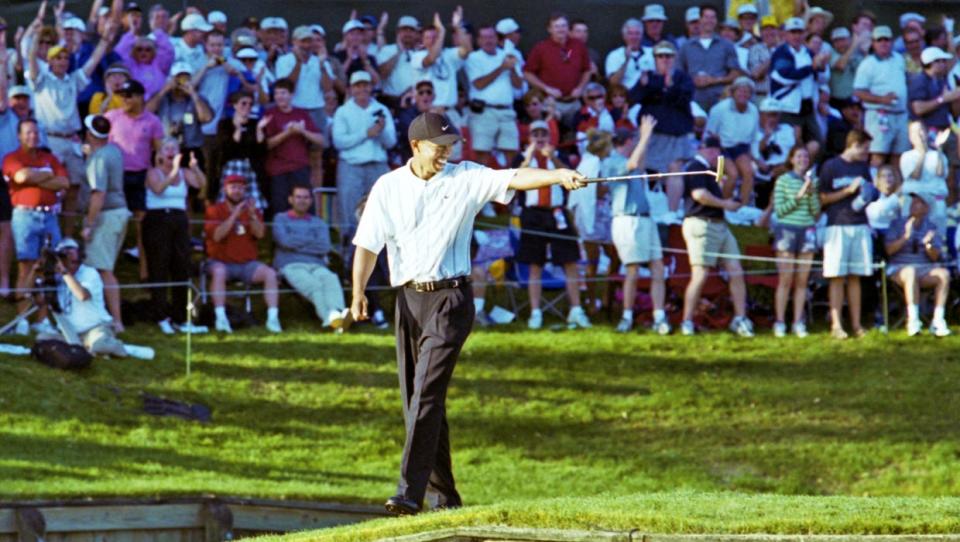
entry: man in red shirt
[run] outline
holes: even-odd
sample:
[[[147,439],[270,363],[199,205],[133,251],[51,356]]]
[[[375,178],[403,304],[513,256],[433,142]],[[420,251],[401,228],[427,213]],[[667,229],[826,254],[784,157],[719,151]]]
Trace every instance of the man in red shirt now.
[[[279,323],[277,281],[276,273],[270,266],[257,261],[258,241],[265,235],[265,225],[262,216],[253,200],[246,196],[246,177],[238,175],[227,177],[224,181],[225,200],[207,207],[204,228],[208,263],[207,268],[211,281],[210,292],[214,303],[216,319],[215,326],[217,331],[228,333],[232,332],[225,310],[226,286],[228,280],[239,280],[249,285],[262,283],[264,290],[264,297],[267,307],[266,329],[273,333],[280,333],[282,329]]]
[[[554,13],[550,17],[547,27],[549,38],[537,43],[531,51],[524,69],[524,76],[530,85],[539,89],[557,100],[557,112],[562,124],[568,128],[572,128],[573,117],[580,108],[580,100],[585,85],[589,82],[591,74],[591,63],[586,45],[570,36],[570,27],[567,15],[560,13]]]
[[[7,183],[14,208],[11,222],[18,263],[18,274],[17,289],[23,289],[32,287],[34,265],[44,244],[48,244],[51,248],[59,242],[61,237],[57,215],[58,191],[67,189],[69,185],[67,170],[50,152],[39,147],[40,141],[38,124],[35,120],[26,119],[19,122],[18,133],[20,148],[4,157],[2,164],[2,173]],[[18,308],[21,312],[29,307],[29,296],[19,296]],[[16,331],[20,334],[30,333],[26,319],[19,321]],[[38,322],[40,326],[47,323],[45,306],[38,309]]]
[[[269,178],[270,208],[271,215],[289,210],[289,203],[287,197],[294,186],[311,187],[310,153],[311,145],[321,147],[325,145],[324,137],[307,110],[294,107],[292,101],[295,85],[290,79],[281,79],[274,84],[274,99],[276,106],[266,112],[264,118],[269,119],[264,129],[268,150],[265,168]]]

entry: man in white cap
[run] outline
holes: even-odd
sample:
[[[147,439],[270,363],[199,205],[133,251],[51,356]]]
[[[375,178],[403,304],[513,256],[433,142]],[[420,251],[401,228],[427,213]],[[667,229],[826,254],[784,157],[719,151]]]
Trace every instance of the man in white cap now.
[[[264,55],[263,59],[267,66],[268,70],[275,74],[275,67],[278,58],[287,52],[288,44],[288,26],[286,20],[280,17],[265,17],[260,24],[260,33],[259,37],[264,49]]]
[[[368,48],[364,43],[365,27],[363,23],[355,19],[351,19],[342,27],[343,41],[344,48],[333,54],[340,62],[347,80],[356,72],[367,72],[374,86],[379,86],[381,80],[376,57],[369,54]]]
[[[784,121],[795,128],[797,141],[810,145],[811,156],[815,156],[824,139],[817,120],[816,105],[820,85],[827,82],[830,53],[825,50],[814,56],[804,43],[805,31],[803,21],[795,17],[784,22],[785,42],[774,51],[771,61],[771,83],[770,96],[780,103]],[[817,142],[815,146],[810,142]]]
[[[191,80],[192,69],[187,63],[175,63],[171,69],[170,76],[163,88],[146,103],[145,108],[159,117],[163,125],[165,136],[178,139],[184,159],[189,160],[191,155],[196,157],[204,171],[209,171],[203,154],[204,136],[201,127],[213,119],[213,111],[207,99],[199,94]]]
[[[513,54],[517,54],[519,59],[523,59],[522,53],[519,49],[519,45],[521,37],[521,28],[515,19],[507,17],[498,21],[494,27],[497,33],[500,46],[509,53]]]
[[[921,14],[914,12],[907,12],[900,15],[899,20],[899,26],[901,30],[901,36],[896,39],[893,46],[895,51],[902,54],[907,52],[907,47],[905,43],[905,36],[909,30],[923,37],[925,30],[926,18]]]
[[[912,120],[919,120],[927,130],[928,140],[933,141],[938,133],[950,129],[952,121],[951,108],[960,102],[960,89],[950,87],[947,80],[947,73],[954,56],[937,47],[927,47],[923,52],[922,59],[925,71],[908,77],[908,89],[909,115]],[[950,172],[946,179],[953,179],[958,166],[956,136],[951,130],[948,140],[943,142],[940,146],[947,156]]]
[[[194,72],[200,71],[207,62],[207,58],[203,45],[205,34],[214,28],[199,13],[190,13],[183,18],[181,25],[182,37],[173,39],[175,55],[175,62],[183,62],[191,66]]]
[[[228,29],[227,24],[228,20],[226,15],[223,11],[215,10],[208,13],[207,18],[207,22],[215,29],[226,35],[228,34]]]
[[[423,48],[414,53],[411,62],[417,82],[427,78],[432,82],[435,95],[434,106],[440,108],[453,108],[458,101],[457,76],[472,48],[472,39],[462,28],[462,8],[456,8],[451,21],[454,47],[444,48],[446,30],[438,14],[435,15],[432,27],[424,29],[422,39]]]
[[[907,124],[908,97],[904,57],[892,50],[893,33],[888,26],[877,26],[873,31],[873,52],[863,60],[858,67],[854,82],[854,94],[863,103],[865,111],[864,126],[867,133],[871,136],[870,149],[870,165],[875,168],[885,163],[888,158],[893,165],[899,164],[899,155],[911,147],[908,137]]]
[[[397,137],[394,119],[389,109],[372,97],[372,79],[365,71],[357,71],[350,78],[350,99],[337,109],[333,123],[333,142],[339,153],[337,169],[337,186],[339,217],[342,238],[345,244],[351,239],[357,222],[357,208],[362,198],[368,194],[375,181],[389,170],[387,151],[396,145]]]
[[[756,26],[759,18],[759,14],[756,6],[752,3],[748,3],[740,6],[737,10],[737,21],[742,34],[739,45],[749,48],[756,43],[757,38],[756,31]]]
[[[608,53],[605,62],[605,74],[611,84],[619,84],[631,90],[640,79],[643,73],[653,71],[654,67],[653,57],[651,53],[652,47],[648,50],[643,47],[644,35],[644,27],[641,21],[631,17],[625,21],[620,30],[624,45]]]
[[[421,27],[419,21],[414,17],[406,15],[398,19],[396,34],[396,42],[385,46],[379,50],[376,58],[382,83],[383,100],[389,107],[394,107],[399,104],[399,98],[410,89],[415,81],[415,74],[412,62],[413,53],[418,49],[421,41]]]
[[[664,31],[664,27],[667,17],[664,8],[661,4],[647,4],[644,8],[644,12],[642,17],[643,27],[643,39],[642,44],[645,49],[651,50],[658,43],[664,40],[673,41],[672,37],[665,37]]]
[[[426,498],[434,509],[462,507],[452,471],[445,397],[460,352],[472,328],[475,312],[469,277],[471,270],[470,245],[474,218],[488,202],[509,203],[517,189],[534,191],[560,184],[571,190],[585,186],[581,175],[569,169],[547,170],[527,168],[495,171],[470,162],[447,163],[452,144],[461,137],[444,116],[429,112],[414,121],[408,134],[415,156],[405,165],[379,178],[369,196],[355,238],[351,313],[356,320],[367,319],[368,306],[364,291],[377,261],[378,253],[387,246],[391,284],[397,288],[397,356],[406,427],[397,494],[386,501],[386,509],[395,515],[420,513]]]
[[[85,119],[87,152],[88,156],[86,167],[87,183],[91,193],[81,232],[81,236],[86,244],[86,254],[85,263],[98,271],[105,287],[104,296],[108,310],[119,330],[122,325],[119,283],[113,271],[116,261],[126,235],[128,221],[131,216],[124,194],[124,157],[119,147],[108,140],[112,124],[105,116],[89,115]]]
[[[685,12],[684,27],[685,35],[677,39],[677,43],[676,43],[678,50],[683,47],[685,43],[691,39],[696,39],[700,33],[700,10],[699,6],[690,6]]]
[[[775,170],[786,163],[788,154],[796,143],[796,139],[793,127],[781,122],[781,105],[777,100],[767,97],[761,101],[759,107],[760,121],[751,150],[752,157],[756,163],[757,169],[756,176],[757,208],[766,208],[773,186]]]
[[[518,66],[518,58],[497,46],[497,34],[494,27],[486,25],[478,28],[477,35],[478,49],[468,55],[464,67],[469,84],[468,96],[472,113],[468,119],[473,149],[479,163],[486,164],[491,152],[496,149],[504,152],[510,162],[519,149],[519,135],[513,103],[514,90],[521,88],[523,82]]]
[[[314,33],[309,26],[299,26],[293,30],[293,45],[290,52],[278,58],[276,65],[276,75],[278,79],[287,78],[295,84],[296,89],[293,96],[293,106],[308,111],[317,127],[326,125],[325,114],[323,110],[324,101],[323,96],[324,91],[333,87],[335,76],[322,69],[319,58],[313,54]]]

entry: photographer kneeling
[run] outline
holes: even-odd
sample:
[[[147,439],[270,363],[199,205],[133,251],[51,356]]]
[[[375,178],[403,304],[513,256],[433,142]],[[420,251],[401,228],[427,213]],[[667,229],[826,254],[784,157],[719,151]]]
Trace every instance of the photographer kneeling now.
[[[37,340],[58,340],[73,344],[80,344],[93,355],[110,355],[120,357],[130,356],[142,359],[153,359],[154,349],[147,347],[126,345],[115,337],[112,318],[106,309],[104,299],[104,284],[97,270],[83,263],[79,244],[71,238],[65,238],[56,245],[55,254],[43,254],[47,258],[56,258],[56,282],[57,288],[55,302],[51,308],[60,334],[39,334]],[[42,257],[35,272],[40,272],[44,266]]]

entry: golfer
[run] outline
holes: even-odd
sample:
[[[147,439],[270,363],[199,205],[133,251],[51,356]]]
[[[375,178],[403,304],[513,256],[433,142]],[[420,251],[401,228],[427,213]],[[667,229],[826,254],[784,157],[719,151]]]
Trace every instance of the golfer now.
[[[470,246],[475,215],[490,201],[508,204],[516,190],[532,190],[559,184],[570,190],[584,187],[582,175],[570,169],[547,170],[530,168],[495,170],[470,162],[451,164],[446,162],[461,135],[445,115],[428,112],[416,117],[407,132],[414,155],[406,165],[380,177],[372,187],[353,241],[356,246],[353,267],[351,314],[356,321],[368,318],[367,298],[363,295],[381,249],[387,247],[391,285],[399,287],[396,304],[397,358],[406,429],[397,494],[386,501],[386,510],[399,516],[421,512],[425,497],[433,509],[462,506],[452,472],[445,396],[459,353],[471,330],[475,312],[469,276],[471,272]]]

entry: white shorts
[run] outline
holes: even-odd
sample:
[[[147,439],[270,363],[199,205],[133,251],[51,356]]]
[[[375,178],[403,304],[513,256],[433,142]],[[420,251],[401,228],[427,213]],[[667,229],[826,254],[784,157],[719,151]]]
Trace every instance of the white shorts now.
[[[662,259],[662,247],[656,223],[651,218],[644,216],[643,217],[623,215],[613,217],[611,229],[612,239],[622,264],[630,264],[645,263],[656,260]]]
[[[869,276],[873,275],[872,260],[872,234],[868,225],[836,225],[827,227],[825,231],[823,258],[823,274],[825,278],[835,278],[853,275],[862,276]]]
[[[487,106],[481,114],[470,114],[468,121],[472,146],[474,150],[481,152],[489,152],[495,149],[507,151],[518,151],[520,146],[516,114],[512,107],[508,109],[497,109]]]
[[[879,154],[900,154],[912,148],[908,136],[908,118],[907,113],[891,113],[881,114],[877,110],[867,109],[864,114],[864,127],[866,131],[872,138],[869,149],[870,153]],[[885,116],[887,120],[886,128],[882,125],[881,119]]]

